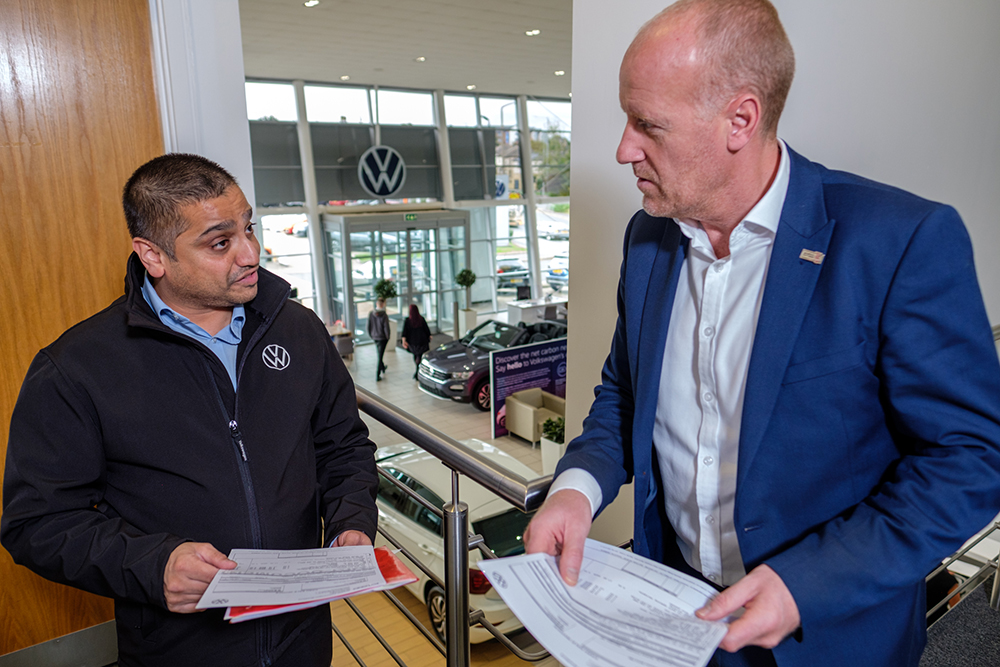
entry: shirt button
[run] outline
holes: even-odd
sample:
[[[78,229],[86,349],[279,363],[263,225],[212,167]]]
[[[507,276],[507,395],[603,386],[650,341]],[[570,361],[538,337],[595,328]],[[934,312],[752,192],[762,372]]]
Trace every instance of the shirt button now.
[[[703,333],[704,337],[711,337],[715,332],[714,328],[710,326],[704,328]]]
[[[703,397],[705,401],[709,403],[713,401],[714,397],[712,393],[708,392],[706,392]]]
[[[724,264],[720,263],[716,263],[713,267],[715,272],[717,273],[721,273],[724,269]]]
[[[710,456],[706,456],[703,460],[704,465],[709,466],[713,464],[714,463],[714,459]]]
[[[715,521],[715,519],[713,515],[708,515],[705,519],[706,523],[710,524],[708,525],[713,525]]]
[[[709,574],[705,577],[711,581],[716,582],[718,577],[714,574]]]

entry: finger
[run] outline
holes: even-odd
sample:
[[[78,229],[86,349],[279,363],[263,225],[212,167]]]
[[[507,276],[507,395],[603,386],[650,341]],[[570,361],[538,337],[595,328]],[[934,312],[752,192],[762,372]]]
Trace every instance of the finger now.
[[[236,567],[237,563],[231,560],[210,544],[205,543],[196,545],[196,552],[202,561],[216,569],[225,569],[229,570]],[[212,574],[214,577],[214,570]]]
[[[757,591],[755,586],[745,578],[736,584],[720,593],[702,608],[696,611],[696,615],[703,620],[715,621],[725,618],[742,607],[753,598]]]
[[[719,646],[729,652],[735,652],[750,644],[761,645],[765,635],[766,631],[754,614],[748,612],[744,616],[730,624],[728,632]]]
[[[575,586],[578,580],[584,552],[585,539],[585,535],[573,534],[567,534],[567,538],[563,544],[559,567],[561,576],[566,583],[571,586]]]

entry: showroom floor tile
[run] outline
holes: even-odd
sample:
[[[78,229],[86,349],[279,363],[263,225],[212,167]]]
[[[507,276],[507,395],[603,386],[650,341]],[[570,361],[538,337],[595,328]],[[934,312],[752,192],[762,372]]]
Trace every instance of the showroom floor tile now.
[[[357,345],[352,359],[344,359],[357,384],[434,428],[457,440],[476,438],[489,442],[516,458],[541,476],[541,457],[539,447],[513,436],[492,439],[489,414],[477,410],[470,405],[439,399],[421,391],[412,376],[415,368],[412,355],[401,347],[385,351],[384,362],[389,370],[383,374],[383,380],[375,383],[376,350],[374,345]],[[404,442],[403,438],[362,412],[363,417],[371,432],[371,438],[379,447]]]

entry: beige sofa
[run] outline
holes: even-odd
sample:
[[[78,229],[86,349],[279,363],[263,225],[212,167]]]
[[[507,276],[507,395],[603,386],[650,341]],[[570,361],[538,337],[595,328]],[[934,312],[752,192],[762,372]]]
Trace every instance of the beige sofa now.
[[[542,425],[548,418],[565,417],[565,399],[546,392],[539,388],[533,388],[513,393],[505,399],[506,419],[505,425],[508,431],[534,443],[540,440],[542,432]]]

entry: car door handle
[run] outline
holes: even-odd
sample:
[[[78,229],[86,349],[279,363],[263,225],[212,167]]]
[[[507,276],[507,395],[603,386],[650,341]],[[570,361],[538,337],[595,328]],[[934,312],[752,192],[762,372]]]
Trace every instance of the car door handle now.
[[[429,545],[423,544],[418,544],[417,546],[426,553],[431,553],[432,549]]]

